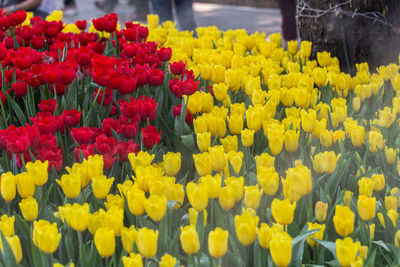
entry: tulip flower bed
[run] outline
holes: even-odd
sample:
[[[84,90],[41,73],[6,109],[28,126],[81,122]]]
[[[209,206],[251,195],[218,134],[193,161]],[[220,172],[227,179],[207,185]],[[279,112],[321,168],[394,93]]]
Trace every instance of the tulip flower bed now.
[[[157,16],[149,15],[147,26],[129,22],[122,30],[115,13],[92,20],[88,31],[86,20],[66,25],[61,22],[62,13],[56,11],[44,20],[22,11],[8,15],[0,13],[1,106],[0,115],[0,170],[1,174],[0,227],[0,266],[301,266],[395,266],[400,264],[400,231],[398,218],[400,169],[399,150],[400,77],[399,65],[393,64],[371,71],[366,63],[357,64],[357,74],[353,77],[340,71],[338,60],[326,52],[317,53],[316,60],[310,59],[312,43],[290,41],[287,50],[281,47],[281,35],[248,34],[243,30],[219,31],[216,27],[198,28],[196,37],[191,33],[178,31],[171,21],[159,25]]]

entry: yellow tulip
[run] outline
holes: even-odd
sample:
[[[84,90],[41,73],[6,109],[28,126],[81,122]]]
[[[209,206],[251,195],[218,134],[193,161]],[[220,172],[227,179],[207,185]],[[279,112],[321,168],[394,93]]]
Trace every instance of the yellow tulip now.
[[[5,237],[9,237],[13,236],[15,231],[14,230],[15,217],[13,216],[9,217],[5,214],[0,217],[0,229]]]
[[[259,184],[263,189],[264,193],[270,196],[274,196],[277,191],[279,186],[279,175],[276,171],[274,167],[259,167],[257,170],[257,180]]]
[[[299,165],[294,168],[289,168],[286,172],[286,179],[282,179],[283,189],[284,196],[292,201],[298,201],[301,197],[306,195],[311,192],[312,187],[312,183],[311,172],[305,165]]]
[[[114,231],[113,230],[106,227],[102,227],[97,230],[94,236],[94,242],[97,250],[101,256],[106,258],[112,256],[114,253],[116,244],[115,239]]]
[[[242,151],[237,152],[231,151],[228,154],[228,159],[231,164],[232,167],[235,174],[236,175],[238,175],[242,167],[243,160],[243,156],[244,156]]]
[[[372,179],[364,177],[363,177],[358,181],[359,191],[360,195],[365,195],[369,197],[373,195],[372,194],[375,184]]]
[[[222,229],[216,226],[215,230],[209,232],[208,241],[208,249],[211,256],[215,258],[219,258],[223,257],[226,253],[228,248],[228,235],[229,235],[228,231]]]
[[[38,220],[40,221],[35,221],[33,227],[33,235],[32,239],[35,245],[42,251],[50,254],[56,251],[58,247],[60,239],[61,239],[61,235],[58,231],[57,224],[55,223],[50,224],[50,222],[43,220]]]
[[[177,259],[174,257],[168,254],[166,254],[161,257],[161,261],[159,263],[159,267],[175,267],[177,262]]]
[[[298,147],[298,142],[299,134],[300,133],[295,130],[287,130],[284,136],[284,142],[286,151],[290,152],[294,152],[297,151]]]
[[[300,54],[303,58],[308,59],[310,57],[311,53],[311,49],[312,43],[308,41],[302,41],[300,45]]]
[[[130,253],[129,256],[124,256],[123,255],[122,260],[124,267],[143,267],[143,263],[142,258],[140,254]]]
[[[149,198],[144,200],[143,205],[144,203],[144,208],[146,212],[153,221],[159,221],[163,218],[167,208],[167,199],[164,195],[160,196],[156,195],[150,195],[150,197]]]
[[[164,155],[163,156],[164,165],[164,169],[167,175],[169,176],[173,176],[177,174],[181,167],[181,155],[179,152],[175,153],[169,152]]]
[[[99,199],[104,199],[108,194],[113,183],[114,179],[114,177],[107,179],[107,177],[103,175],[99,176],[97,176],[92,178],[92,184],[93,192],[96,198]]]
[[[235,200],[236,201],[238,201],[242,199],[243,198],[244,190],[244,180],[243,176],[241,176],[237,178],[233,176],[229,177],[226,177],[225,180],[225,184],[232,187]]]
[[[135,188],[132,187],[128,192],[127,197],[127,201],[130,212],[135,215],[138,216],[142,215],[144,212],[144,200],[146,199],[145,194],[145,192],[139,189]]]
[[[193,157],[195,165],[197,171],[200,176],[204,176],[208,175],[212,173],[212,160],[211,155],[207,152],[203,152],[205,153],[198,154],[194,154]]]
[[[133,246],[134,242],[137,242],[138,234],[137,230],[135,228],[133,225],[128,228],[124,227],[122,227],[121,232],[121,240],[124,248],[127,253],[131,253],[133,249]]]
[[[183,250],[188,254],[194,254],[198,252],[200,248],[200,243],[198,234],[196,230],[195,225],[189,225],[184,227],[181,227],[181,230],[180,239]]]
[[[35,191],[35,184],[34,177],[31,176],[33,175],[27,172],[23,172],[23,173],[18,174],[15,176],[17,183],[18,193],[21,197],[22,198],[32,197],[34,195]]]
[[[1,194],[4,200],[8,202],[12,201],[15,198],[16,194],[16,188],[17,180],[15,176],[10,172],[6,172],[1,175],[1,181],[0,186]]]
[[[327,214],[328,204],[321,201],[317,201],[315,205],[315,216],[317,221],[321,223],[325,221]]]
[[[276,135],[270,134],[272,135],[268,135],[268,139],[269,145],[272,155],[277,156],[282,150],[284,142],[284,137],[282,136]]]
[[[350,208],[346,206],[336,205],[335,210],[335,214],[333,218],[333,220],[336,232],[340,235],[344,237],[345,237],[352,233],[354,229],[354,214],[350,209]]]
[[[229,89],[227,85],[224,83],[214,83],[213,88],[214,95],[217,100],[222,102],[223,101],[226,99],[228,90]]]
[[[254,130],[247,129],[243,129],[242,131],[241,129],[241,139],[243,146],[248,147],[249,147],[253,144]]]
[[[56,181],[62,188],[65,195],[69,198],[74,198],[78,197],[81,191],[81,180],[80,176],[71,174],[66,174],[62,175],[61,180],[56,180]]]
[[[247,209],[243,211],[241,215],[236,215],[235,218],[235,227],[237,236],[239,240],[243,245],[247,246],[253,243],[255,239],[256,235],[256,231],[259,220],[259,218],[256,214],[254,210],[250,208],[247,208]]]
[[[387,211],[391,209],[397,210],[397,199],[393,196],[385,196],[385,208]]]
[[[325,173],[332,174],[335,169],[338,161],[341,155],[340,154],[336,155],[334,151],[326,151],[317,154],[312,158],[313,168],[315,172],[320,173]]]
[[[280,200],[276,198],[272,201],[271,205],[271,209],[272,215],[275,221],[280,224],[285,225],[289,225],[293,220],[294,213],[296,206],[296,202],[291,203],[289,199],[281,200]]]
[[[32,162],[27,162],[25,166],[28,173],[30,173],[35,181],[35,184],[38,186],[44,185],[47,182],[48,178],[48,165],[49,165],[48,161],[42,162],[38,160],[37,159],[34,163]]]
[[[277,232],[272,235],[272,237],[269,245],[270,247],[270,251],[273,262],[279,267],[285,267],[289,265],[291,261],[292,255],[292,239],[287,232]]]
[[[141,255],[147,258],[151,258],[152,257],[156,254],[157,250],[158,230],[155,231],[144,227],[138,230],[138,249]]]
[[[310,238],[312,238],[319,239],[317,240],[322,240],[323,238],[325,228],[325,224],[321,224],[315,223],[307,222],[308,228],[309,231],[319,229],[319,231],[309,236],[306,240],[308,244],[312,247],[315,247],[315,241]]]
[[[87,228],[89,221],[89,213],[90,215],[89,208],[89,204],[87,203],[82,204],[84,205],[80,205],[76,203],[74,203],[71,207],[69,214],[71,227],[76,231],[83,231]]]
[[[219,146],[217,146],[209,147],[209,154],[211,158],[212,166],[212,170],[218,172],[222,171],[224,169],[225,165],[225,155],[224,157],[225,152],[223,146],[221,145]]]
[[[231,209],[235,204],[235,199],[233,190],[234,190],[232,186],[226,186],[221,188],[219,198],[219,203],[222,208],[227,211]]]
[[[244,203],[246,208],[250,208],[256,210],[259,206],[262,194],[263,194],[263,190],[258,187],[260,186],[256,185],[254,186],[245,186],[244,188],[245,192],[244,197]]]
[[[222,177],[218,174],[217,174],[214,176],[209,175],[201,177],[200,176],[199,183],[205,183],[209,186],[208,187],[209,198],[214,199],[218,198],[220,193]]]
[[[13,253],[17,263],[19,263],[22,259],[23,254],[22,253],[21,243],[19,237],[16,235],[15,235],[11,237],[6,237],[6,239]],[[3,248],[1,242],[0,243],[0,247],[3,252]]]
[[[22,199],[19,205],[20,208],[23,216],[25,220],[29,221],[29,222],[33,221],[37,218],[38,214],[38,205],[36,199],[33,198],[33,197],[29,197],[25,199]]]
[[[237,152],[238,150],[238,139],[236,135],[232,135],[234,136],[226,136],[225,138],[221,138],[220,141],[224,148],[225,152],[226,153],[233,152]]]
[[[186,187],[187,196],[189,201],[193,208],[194,208],[198,211],[203,211],[207,206],[209,197],[209,193],[208,184],[204,183],[198,184],[192,183],[194,182],[189,182]]]
[[[373,190],[379,192],[383,190],[385,186],[385,179],[384,174],[373,174],[371,178],[374,183],[374,187]]]
[[[353,238],[347,237],[342,240],[343,239],[336,239],[336,252],[337,258],[339,262],[342,266],[351,266],[352,263],[355,262],[357,254],[361,247],[360,242],[353,242]]]

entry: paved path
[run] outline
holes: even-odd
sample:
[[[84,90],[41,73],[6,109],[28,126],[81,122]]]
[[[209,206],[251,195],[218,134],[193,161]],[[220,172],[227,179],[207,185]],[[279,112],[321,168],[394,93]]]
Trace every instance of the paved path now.
[[[281,17],[278,9],[258,8],[239,6],[215,4],[195,3],[194,5],[195,17],[198,26],[216,25],[221,30],[244,28],[250,33],[257,31],[268,33],[280,32]],[[103,16],[104,12],[96,8],[92,0],[76,0],[78,7],[78,14],[75,16],[64,16],[64,21],[69,22],[74,22],[78,19],[88,19]],[[117,5],[115,11],[119,16],[122,21],[133,20],[135,7],[128,5],[125,1],[121,1],[121,3]],[[61,8],[63,1],[61,0],[55,0],[57,8]]]

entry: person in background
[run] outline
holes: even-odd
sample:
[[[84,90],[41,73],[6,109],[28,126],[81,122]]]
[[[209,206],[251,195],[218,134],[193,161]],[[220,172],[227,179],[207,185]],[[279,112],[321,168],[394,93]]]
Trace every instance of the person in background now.
[[[278,3],[279,7],[282,17],[282,29],[283,37],[285,44],[285,46],[287,42],[291,40],[296,40],[298,37],[297,29],[296,14],[296,4],[297,6],[296,0],[278,0]]]
[[[4,1],[0,1],[0,7],[8,14],[14,12],[18,10],[24,10],[33,12],[35,16],[40,16],[43,18],[45,17],[55,9],[55,5],[53,1],[54,0],[2,0]]]
[[[64,0],[64,7],[62,8],[63,14],[65,14],[67,16],[73,16],[77,14],[78,12],[77,6],[75,2],[75,0]]]
[[[135,21],[140,21],[145,22],[146,20],[146,15],[150,13],[149,8],[149,4],[148,0],[129,0],[129,5],[131,5],[135,6],[135,12],[132,16],[131,19]],[[103,0],[101,1],[95,1],[94,3],[96,7],[102,10],[107,13],[113,12],[115,8],[115,7],[118,3],[118,0]]]
[[[193,0],[173,0],[175,5],[177,17],[178,17],[178,22],[181,28],[181,29],[185,30],[194,31],[196,27],[196,24],[194,18],[193,4]],[[153,11],[154,13],[159,15],[160,22],[168,20],[173,20],[172,5],[172,0],[151,0]]]

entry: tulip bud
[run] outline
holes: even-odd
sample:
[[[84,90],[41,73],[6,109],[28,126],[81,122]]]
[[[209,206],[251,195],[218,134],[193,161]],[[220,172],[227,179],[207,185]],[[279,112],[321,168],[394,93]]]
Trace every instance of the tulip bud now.
[[[169,176],[173,176],[177,174],[181,167],[181,155],[178,151],[178,153],[167,152],[163,157],[164,165],[164,169],[167,175]]]
[[[353,98],[352,107],[353,105],[353,109],[356,113],[357,112],[360,110],[361,105],[361,101],[360,97],[357,96]]]
[[[44,185],[47,182],[48,178],[48,167],[49,163],[48,161],[42,162],[38,160],[37,159],[34,163],[30,162],[26,163],[26,170],[31,174],[35,181],[35,184],[38,186]]]
[[[243,176],[237,178],[233,176],[229,177],[226,177],[225,180],[225,184],[230,187],[231,185],[234,196],[236,202],[241,200],[243,198],[244,190],[244,180]]]
[[[400,230],[398,230],[395,235],[394,239],[394,243],[397,248],[400,248]]]
[[[62,188],[65,195],[69,198],[75,198],[79,196],[81,189],[81,179],[79,175],[71,174],[65,174],[61,176],[61,180],[56,180],[56,181]]]
[[[385,179],[384,174],[373,174],[371,178],[373,183],[374,183],[374,187],[373,190],[378,192],[383,190],[385,186]]]
[[[321,223],[325,221],[327,214],[327,212],[328,204],[321,201],[318,201],[315,205],[315,212],[316,220]]]
[[[393,196],[385,196],[385,207],[387,211],[391,209],[397,210],[397,199]]]
[[[83,231],[87,228],[89,221],[89,207],[88,203],[81,205],[74,203],[71,208],[69,216],[70,216],[70,220],[71,226],[75,231]]]
[[[198,215],[199,212],[193,208],[189,208],[189,223],[192,225],[197,225],[197,221]],[[206,208],[203,212],[204,224],[204,226],[206,226],[207,220],[207,211]]]
[[[145,194],[145,192],[139,189],[133,187],[128,191],[127,200],[129,209],[131,213],[137,216],[139,216],[143,214],[144,212],[144,200],[146,199]]]

